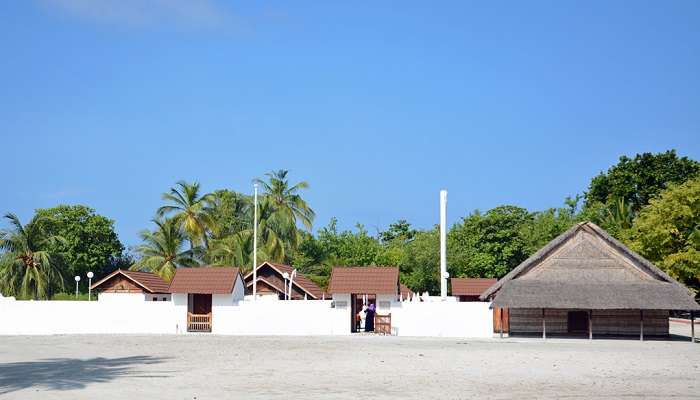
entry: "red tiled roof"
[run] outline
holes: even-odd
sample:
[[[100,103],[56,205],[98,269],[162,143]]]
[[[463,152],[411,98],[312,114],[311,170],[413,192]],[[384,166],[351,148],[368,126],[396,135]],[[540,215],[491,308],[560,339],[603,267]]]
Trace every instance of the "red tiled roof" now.
[[[407,295],[411,295],[413,293],[407,286],[402,283],[400,285],[400,294],[403,296]]]
[[[299,287],[313,297],[317,299],[321,299],[323,295],[323,292],[314,282],[307,278],[301,273],[298,270],[293,282],[293,284]],[[281,273],[285,273],[291,274],[294,269],[293,267],[287,265],[274,263],[267,261],[260,264],[257,268],[258,270],[266,264],[272,267]],[[245,276],[245,280],[248,280],[252,275],[252,271]]]
[[[494,278],[451,278],[451,296],[479,296],[490,287],[498,281]]]
[[[211,294],[225,294],[232,293],[235,285],[236,279],[240,274],[239,269],[234,267],[198,267],[194,268],[178,268],[168,290],[172,293],[188,293]]]
[[[328,291],[330,293],[379,294],[398,294],[399,282],[399,271],[398,267],[334,267],[331,276]]]
[[[169,283],[162,279],[161,277],[154,273],[149,272],[131,271],[118,269],[95,283],[91,287],[92,290],[99,290],[99,286],[113,277],[119,274],[124,276],[131,281],[145,290],[150,293],[169,293]]]

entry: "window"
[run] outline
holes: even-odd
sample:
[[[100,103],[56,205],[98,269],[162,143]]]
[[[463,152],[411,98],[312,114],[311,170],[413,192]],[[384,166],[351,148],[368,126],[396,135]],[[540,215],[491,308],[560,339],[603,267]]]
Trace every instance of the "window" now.
[[[164,297],[163,296],[162,301],[167,301],[167,299],[168,298]]]
[[[157,297],[153,297],[152,300],[153,301],[158,301],[158,298]]]

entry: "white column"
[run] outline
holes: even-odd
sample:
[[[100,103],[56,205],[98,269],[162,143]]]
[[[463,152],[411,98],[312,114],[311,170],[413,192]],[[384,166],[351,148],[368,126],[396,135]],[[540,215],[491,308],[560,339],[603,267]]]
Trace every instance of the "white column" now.
[[[447,296],[447,280],[449,276],[447,272],[446,259],[446,214],[447,194],[447,190],[441,190],[440,193],[440,262],[441,296],[442,300],[445,300]]]

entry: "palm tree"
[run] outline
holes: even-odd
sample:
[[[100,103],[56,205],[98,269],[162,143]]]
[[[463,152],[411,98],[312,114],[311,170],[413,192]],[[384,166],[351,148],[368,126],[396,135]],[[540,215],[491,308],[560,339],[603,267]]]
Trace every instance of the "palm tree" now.
[[[240,193],[227,190],[219,190],[212,193],[210,203],[207,208],[211,217],[215,224],[211,229],[211,239],[215,240],[224,238],[228,236],[239,232],[252,226],[252,196],[244,195]]]
[[[285,262],[288,254],[288,249],[297,247],[301,240],[300,232],[288,215],[274,207],[269,199],[264,198],[258,206],[258,257],[256,265],[263,260],[267,260],[275,262]],[[249,227],[224,237],[212,239],[209,247],[206,251],[206,261],[215,264],[237,265],[246,268],[252,265],[253,245],[253,229]]]
[[[169,192],[162,195],[162,199],[172,203],[161,207],[157,211],[157,217],[163,217],[173,213],[173,220],[182,228],[189,238],[192,249],[197,245],[202,244],[206,247],[208,246],[207,237],[207,232],[215,229],[215,224],[209,206],[213,203],[213,198],[211,194],[205,194],[200,197],[200,184],[196,182],[191,184],[184,181],[179,181]]]
[[[129,269],[133,270],[154,272],[167,281],[172,280],[176,269],[182,267],[198,265],[198,258],[194,249],[185,249],[186,237],[180,228],[178,222],[174,219],[167,219],[163,220],[155,219],[152,221],[158,226],[154,232],[147,230],[141,232],[140,236],[144,243],[136,247],[136,251],[140,254],[141,258]]]
[[[309,184],[304,181],[298,183],[291,186],[287,178],[288,170],[279,170],[266,173],[268,181],[260,179],[255,179],[254,182],[260,185],[263,190],[264,196],[271,201],[272,205],[277,209],[288,215],[295,223],[299,220],[307,229],[311,229],[315,214],[306,202],[299,194],[299,190],[309,188]]]
[[[252,270],[253,244],[252,240],[253,238],[252,231],[247,230],[233,234],[221,239],[215,239],[211,241],[211,245],[207,253],[207,261],[213,265],[230,265],[239,266],[242,272],[246,273]],[[265,260],[276,261],[274,258],[269,256],[267,250],[267,246],[259,247],[257,252],[258,260]]]
[[[609,227],[613,227],[621,229],[628,229],[632,227],[636,215],[632,207],[631,203],[626,202],[623,198],[616,198],[604,211],[601,219],[604,224]]]
[[[7,294],[38,299],[48,299],[52,293],[54,287],[63,288],[63,279],[49,252],[45,249],[56,242],[66,242],[63,237],[56,235],[47,236],[41,227],[42,218],[35,218],[26,225],[22,225],[16,214],[9,213],[4,216],[14,228],[0,231],[0,250],[5,251],[0,258],[0,289]]]

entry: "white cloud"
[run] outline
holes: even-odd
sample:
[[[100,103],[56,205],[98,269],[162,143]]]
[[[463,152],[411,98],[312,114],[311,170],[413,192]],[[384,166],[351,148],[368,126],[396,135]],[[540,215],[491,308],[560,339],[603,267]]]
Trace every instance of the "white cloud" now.
[[[57,11],[72,17],[79,18],[88,22],[129,27],[151,27],[156,26],[182,28],[214,28],[224,25],[231,16],[229,12],[212,0],[40,0],[50,10]]]

